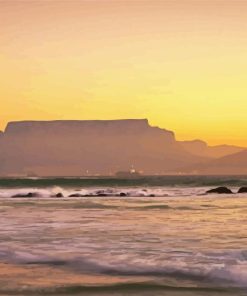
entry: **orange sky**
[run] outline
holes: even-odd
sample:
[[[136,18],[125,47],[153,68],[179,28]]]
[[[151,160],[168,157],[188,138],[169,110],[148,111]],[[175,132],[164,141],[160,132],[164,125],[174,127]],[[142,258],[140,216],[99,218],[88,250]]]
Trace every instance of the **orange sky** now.
[[[159,1],[54,1],[24,1],[0,0],[0,128],[3,129],[8,121],[31,119],[43,120],[58,119],[107,119],[130,118],[148,118],[151,124],[175,131],[178,139],[189,139],[200,138],[206,140],[211,144],[228,143],[247,146],[246,128],[247,100],[247,1],[228,0],[216,1],[187,0]]]

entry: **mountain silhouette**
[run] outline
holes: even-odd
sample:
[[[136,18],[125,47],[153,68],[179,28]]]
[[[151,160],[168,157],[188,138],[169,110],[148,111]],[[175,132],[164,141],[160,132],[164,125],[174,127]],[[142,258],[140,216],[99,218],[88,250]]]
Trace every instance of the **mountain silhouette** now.
[[[204,158],[191,155],[175,140],[174,133],[170,131],[156,127],[151,127],[146,119],[134,120],[98,120],[76,121],[33,121],[11,122],[9,123],[0,140],[0,169],[1,175],[23,175],[33,172],[33,174],[44,176],[73,176],[80,176],[86,174],[97,174],[104,175],[113,174],[118,171],[125,170],[129,170],[132,166],[146,174],[164,174],[175,171],[182,165],[188,165],[204,160]]]
[[[239,152],[244,148],[231,146],[222,146],[210,147],[203,141],[182,142],[176,141],[174,133],[168,130],[150,126],[147,119],[128,119],[124,120],[77,120],[39,121],[30,121],[10,122],[3,133],[0,133],[0,176],[24,176],[28,175],[51,176],[111,175],[119,171],[128,171],[131,167],[145,174],[172,174],[197,172],[202,173],[220,173],[224,172],[235,173],[245,172],[244,163],[247,151]],[[237,151],[238,153],[225,158],[212,159],[230,153]]]
[[[224,145],[210,146],[205,142],[201,140],[194,140],[192,141],[180,141],[181,145],[183,146],[186,151],[194,155],[205,157],[214,158],[218,158],[222,157],[242,151],[247,148],[230,145]]]
[[[189,174],[194,173],[201,175],[247,175],[247,150],[242,151],[216,159],[211,160],[204,163],[199,163],[196,165],[189,167],[185,169],[183,167],[182,171]]]

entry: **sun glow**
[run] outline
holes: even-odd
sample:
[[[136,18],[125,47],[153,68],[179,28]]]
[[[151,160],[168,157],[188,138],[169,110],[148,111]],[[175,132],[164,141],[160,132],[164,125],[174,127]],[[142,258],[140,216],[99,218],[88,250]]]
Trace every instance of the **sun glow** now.
[[[202,138],[212,144],[226,143],[230,144],[247,145],[245,130],[246,126],[247,96],[246,82],[247,70],[247,45],[246,32],[247,2],[241,1],[168,1],[155,1],[150,1],[32,1],[0,1],[0,76],[1,130],[10,120],[39,119],[107,119],[130,118],[148,118],[151,124],[175,131],[178,139]]]

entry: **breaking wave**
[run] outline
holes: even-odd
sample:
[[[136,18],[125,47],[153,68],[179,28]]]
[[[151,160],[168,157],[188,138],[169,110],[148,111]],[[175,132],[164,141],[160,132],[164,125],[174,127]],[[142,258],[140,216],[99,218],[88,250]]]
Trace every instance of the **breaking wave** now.
[[[17,264],[36,265],[47,265],[72,269],[83,274],[97,274],[113,276],[140,276],[157,277],[161,279],[163,277],[168,277],[176,279],[189,280],[195,283],[213,284],[216,287],[236,287],[247,288],[247,251],[207,254],[184,254],[183,260],[163,260],[160,258],[129,258],[124,261],[122,257],[113,259],[106,255],[104,259],[99,260],[91,258],[75,257],[70,259],[61,257],[50,257],[46,255],[37,255],[18,251],[2,250],[0,253],[0,260]],[[195,261],[185,260],[187,255],[198,259]]]
[[[192,194],[197,195],[204,193],[206,189],[198,188],[181,188],[177,189],[169,188],[121,188],[87,188],[75,189],[63,188],[56,186],[49,188],[36,188],[32,187],[28,188],[0,188],[0,197],[6,197],[8,198],[13,197],[17,198],[20,197],[35,197],[39,198],[58,197],[71,197],[75,198],[84,197],[114,197],[118,196],[123,197],[158,197],[181,196],[191,196]]]

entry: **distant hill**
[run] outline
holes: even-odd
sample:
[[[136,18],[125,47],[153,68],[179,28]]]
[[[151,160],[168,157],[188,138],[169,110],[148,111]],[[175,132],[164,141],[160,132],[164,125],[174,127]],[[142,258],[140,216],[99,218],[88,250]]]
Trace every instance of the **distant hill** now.
[[[133,166],[136,170],[140,170],[145,174],[159,174],[174,173],[178,172],[178,167],[190,165],[205,161],[205,158],[193,155],[185,150],[175,139],[173,132],[155,127],[150,126],[146,119],[139,120],[113,120],[63,121],[34,121],[12,122],[9,123],[0,140],[0,175],[24,175],[29,174],[45,176],[79,176],[87,174],[99,174],[104,175],[113,174],[118,171],[124,171],[128,170]]]
[[[216,158],[224,157],[224,156],[232,154],[237,153],[246,149],[247,148],[230,145],[226,145],[210,146],[205,142],[200,140],[194,140],[192,141],[180,141],[181,144],[184,149],[188,152],[194,155],[203,157]]]
[[[217,159],[211,160],[207,162],[202,164],[198,164],[187,168],[188,169],[183,169],[184,174],[185,173],[193,173],[200,174],[215,175],[219,174],[224,175],[233,175],[240,174],[247,175],[247,150],[244,150],[237,153],[225,156]]]

